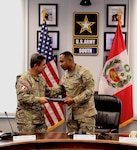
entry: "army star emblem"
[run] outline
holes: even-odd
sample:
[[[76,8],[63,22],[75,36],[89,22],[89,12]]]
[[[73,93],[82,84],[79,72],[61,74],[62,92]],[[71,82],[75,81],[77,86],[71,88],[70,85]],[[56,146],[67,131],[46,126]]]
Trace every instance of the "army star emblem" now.
[[[89,22],[88,19],[87,15],[85,15],[84,21],[80,22],[80,21],[75,22],[81,26],[80,34],[86,30],[90,33],[92,34],[91,26],[97,22]]]

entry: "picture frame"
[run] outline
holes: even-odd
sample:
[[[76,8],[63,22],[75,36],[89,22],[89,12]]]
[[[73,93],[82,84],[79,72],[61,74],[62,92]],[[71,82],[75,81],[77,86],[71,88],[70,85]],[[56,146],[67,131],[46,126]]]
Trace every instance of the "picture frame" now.
[[[47,26],[57,26],[58,24],[58,17],[57,19],[58,13],[58,4],[49,4],[43,3],[45,4],[40,4],[38,5],[39,17],[38,22],[39,20],[39,26],[42,26],[43,18],[42,17],[42,13],[43,9],[46,9],[48,13],[48,18],[47,16],[46,22]]]
[[[107,14],[105,15],[107,15],[106,19],[107,17],[106,21],[107,27],[116,27],[118,24],[118,12],[121,12],[121,20],[122,24],[121,27],[125,27],[126,17],[126,5],[124,4],[114,4],[116,5],[111,4],[107,4]]]
[[[48,31],[50,38],[51,36],[52,44],[51,45],[53,50],[59,50],[59,31]],[[41,31],[37,31],[37,46],[38,48],[38,44],[40,37],[40,35]]]
[[[73,36],[78,36],[87,37],[85,38],[90,37],[98,37],[98,19],[99,13],[97,12],[74,12],[73,15],[73,23],[74,21],[73,28]],[[84,27],[86,26],[83,24],[88,24],[88,27]]]
[[[112,45],[113,40],[115,35],[115,32],[104,32],[104,51],[110,51],[110,49]],[[126,43],[126,32],[122,32],[124,40],[125,40],[125,45]]]

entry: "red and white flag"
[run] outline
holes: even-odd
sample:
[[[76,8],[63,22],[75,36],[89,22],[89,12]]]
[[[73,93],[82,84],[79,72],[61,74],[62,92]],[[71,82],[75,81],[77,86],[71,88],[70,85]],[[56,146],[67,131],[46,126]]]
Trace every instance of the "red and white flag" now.
[[[49,87],[53,87],[59,84],[59,77],[57,67],[55,61],[51,44],[52,44],[52,40],[48,33],[48,28],[46,24],[47,23],[43,21],[42,27],[41,29],[40,38],[38,44],[38,52],[41,54],[45,55],[46,59],[46,64],[45,73],[44,71],[43,75]],[[54,129],[64,123],[65,119],[64,118],[63,104],[62,103],[54,102],[50,102],[45,104],[44,108],[46,123],[48,127],[48,130],[46,131],[50,131]]]
[[[98,94],[106,94],[113,95],[119,98],[122,102],[122,111],[120,121],[120,126],[118,127],[122,127],[126,125],[134,120],[133,114],[132,95],[132,82],[131,69],[129,65],[129,61],[127,53],[127,51],[125,43],[121,29],[120,22],[118,22],[118,24],[114,38],[112,44],[108,57],[106,61],[100,78]]]

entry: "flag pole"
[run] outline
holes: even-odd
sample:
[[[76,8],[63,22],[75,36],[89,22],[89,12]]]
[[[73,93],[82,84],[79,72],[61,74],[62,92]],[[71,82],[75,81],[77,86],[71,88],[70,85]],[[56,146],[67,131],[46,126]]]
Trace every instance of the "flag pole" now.
[[[48,28],[46,22],[48,19],[48,12],[45,7],[42,11],[41,16],[43,20],[42,23],[41,31],[40,35],[40,39],[39,39],[37,51],[41,54],[43,54],[46,58],[46,67],[42,74],[46,82],[49,87],[54,87],[59,84],[59,76],[57,68],[55,61],[53,52],[51,39],[52,39],[48,33]],[[47,132],[51,131],[61,125],[65,122],[64,111],[62,103],[56,102],[50,102],[45,104],[44,105],[44,112],[46,124],[48,128],[47,127]]]

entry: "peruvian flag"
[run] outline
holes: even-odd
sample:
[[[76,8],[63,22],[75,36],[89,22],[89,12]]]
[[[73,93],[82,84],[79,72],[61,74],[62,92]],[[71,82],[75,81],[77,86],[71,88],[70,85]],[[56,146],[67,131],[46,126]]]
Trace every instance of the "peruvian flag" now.
[[[99,89],[98,93],[101,94],[106,94],[113,95],[119,98],[122,102],[122,111],[120,121],[120,126],[118,127],[122,127],[126,125],[134,120],[133,115],[132,96],[132,82],[131,69],[129,65],[129,62],[126,47],[125,43],[121,29],[120,22],[118,22],[118,24],[114,38],[112,44],[109,54],[104,66],[100,79],[99,85]]]

